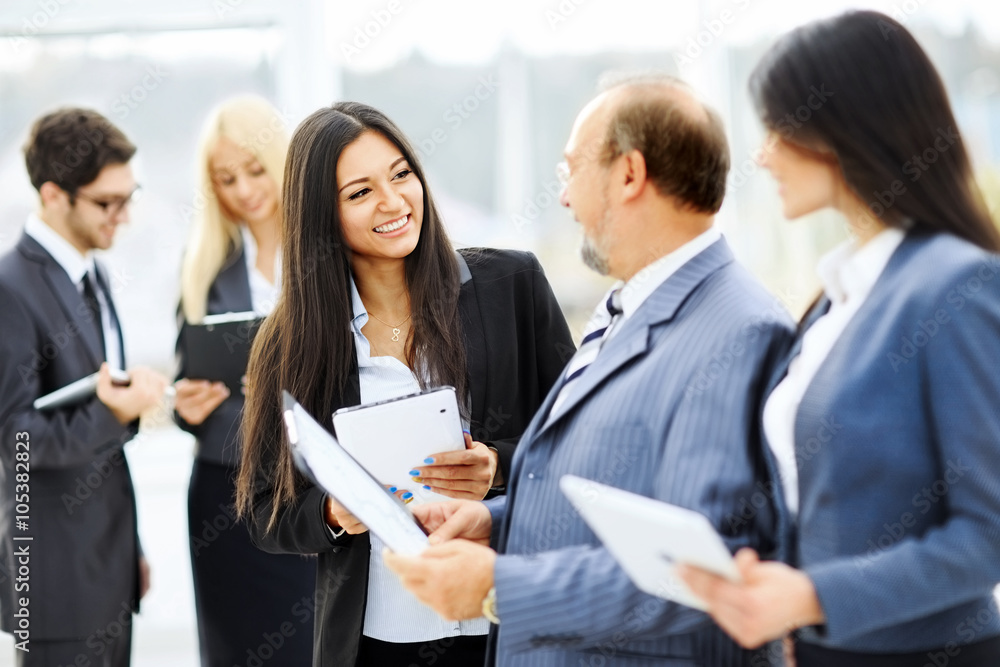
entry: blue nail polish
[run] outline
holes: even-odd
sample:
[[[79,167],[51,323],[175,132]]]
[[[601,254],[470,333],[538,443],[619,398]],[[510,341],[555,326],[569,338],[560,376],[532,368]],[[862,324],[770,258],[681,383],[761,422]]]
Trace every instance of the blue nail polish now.
[[[471,432],[468,430],[463,430],[463,433],[467,434],[471,436]]]
[[[407,473],[411,476],[420,476],[420,471],[418,470],[412,470]]]
[[[434,463],[434,459],[432,457],[428,457],[424,459],[424,463],[428,464],[432,464]]]
[[[431,490],[431,487],[427,485],[423,485],[423,488],[426,490]]]
[[[393,486],[392,485],[389,489],[390,493],[394,493],[397,491],[397,487]]]
[[[413,494],[409,492],[406,492],[402,494],[402,498],[405,500],[410,498],[414,495]]]

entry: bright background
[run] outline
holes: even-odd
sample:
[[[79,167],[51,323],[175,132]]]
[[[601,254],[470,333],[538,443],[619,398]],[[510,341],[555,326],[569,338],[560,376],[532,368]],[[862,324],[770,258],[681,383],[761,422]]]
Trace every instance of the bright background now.
[[[584,269],[578,258],[579,233],[569,214],[557,204],[554,172],[575,114],[594,93],[598,76],[608,69],[659,68],[684,77],[723,115],[729,130],[734,167],[719,224],[738,255],[797,316],[819,289],[813,270],[817,256],[845,236],[841,220],[823,213],[792,223],[782,221],[775,186],[751,159],[763,136],[745,94],[748,73],[777,35],[799,24],[859,5],[838,0],[513,0],[489,3],[464,0],[176,0],[166,4],[119,0],[3,0],[0,17],[0,253],[13,245],[36,198],[24,170],[21,148],[33,118],[62,104],[88,105],[110,117],[140,148],[134,163],[144,194],[104,260],[113,270],[129,359],[172,374],[179,264],[196,192],[193,162],[197,133],[210,107],[234,94],[254,91],[272,100],[292,127],[312,111],[337,99],[352,99],[379,106],[402,127],[422,153],[429,182],[458,245],[491,245],[536,251],[577,334],[607,283]],[[140,437],[127,448],[138,492],[141,533],[155,582],[136,624],[134,664],[140,667],[196,665],[197,651],[185,519],[186,488],[194,446],[191,439],[163,419],[148,420]],[[998,182],[991,167],[1000,161],[1000,14],[991,0],[897,0],[863,5],[889,13],[913,30],[941,71],[988,195]],[[0,666],[13,663],[10,637],[0,634]]]

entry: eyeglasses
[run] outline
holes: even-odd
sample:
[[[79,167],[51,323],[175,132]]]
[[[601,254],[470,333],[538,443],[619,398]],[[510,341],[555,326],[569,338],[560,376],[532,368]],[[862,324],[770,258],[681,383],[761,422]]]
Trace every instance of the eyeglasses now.
[[[561,187],[565,189],[568,185],[571,177],[570,167],[566,161],[560,161],[555,168],[555,173],[558,181]]]
[[[137,185],[127,197],[96,198],[79,191],[73,194],[73,197],[78,197],[98,206],[107,217],[112,218],[116,216],[126,207],[138,200],[141,195],[141,188]]]

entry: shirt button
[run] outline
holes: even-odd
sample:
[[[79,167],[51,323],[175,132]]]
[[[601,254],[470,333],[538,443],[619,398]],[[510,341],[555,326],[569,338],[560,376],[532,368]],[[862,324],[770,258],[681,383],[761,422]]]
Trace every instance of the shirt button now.
[[[535,477],[534,473],[529,473],[528,476],[528,478],[533,480]]]

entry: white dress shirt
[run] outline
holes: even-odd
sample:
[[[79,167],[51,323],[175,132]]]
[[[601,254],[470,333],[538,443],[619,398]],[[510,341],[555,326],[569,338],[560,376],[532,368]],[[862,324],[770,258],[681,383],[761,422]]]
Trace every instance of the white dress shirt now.
[[[271,313],[280,293],[281,275],[281,251],[276,252],[274,262],[274,283],[270,282],[256,266],[258,247],[254,236],[245,225],[240,225],[240,229],[250,288],[252,308],[255,314],[260,317],[265,317]]]
[[[40,244],[64,270],[82,296],[84,287],[83,281],[90,271],[96,279],[97,273],[96,266],[92,250],[82,254],[68,241],[35,214],[30,214],[24,226],[25,233]],[[111,305],[108,300],[110,296],[95,283],[93,287],[101,309],[101,324],[104,341],[104,357],[110,367],[123,370],[123,354],[117,329],[111,316]]]
[[[790,362],[787,374],[768,397],[763,414],[763,424],[768,443],[776,459],[787,506],[794,515],[798,513],[798,473],[795,452],[795,420],[799,406],[811,382],[844,330],[866,299],[905,235],[902,230],[890,228],[881,232],[859,248],[854,241],[847,241],[833,249],[821,259],[817,271],[824,286],[824,292],[831,302],[829,311],[815,321],[803,337],[800,353]]]
[[[413,643],[463,635],[486,635],[490,624],[485,618],[459,622],[443,620],[437,613],[421,603],[401,585],[399,577],[385,566],[382,556],[384,544],[376,535],[370,534],[371,547],[368,591],[363,630],[363,635],[386,642]],[[361,331],[368,321],[368,315],[352,278],[351,289],[354,317],[351,324],[357,354],[362,405],[420,392],[419,382],[409,367],[392,356],[371,356],[369,341]],[[408,462],[400,461],[400,465],[419,465],[420,461]]]

